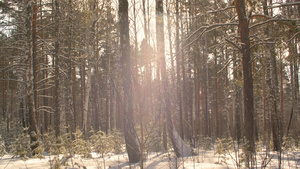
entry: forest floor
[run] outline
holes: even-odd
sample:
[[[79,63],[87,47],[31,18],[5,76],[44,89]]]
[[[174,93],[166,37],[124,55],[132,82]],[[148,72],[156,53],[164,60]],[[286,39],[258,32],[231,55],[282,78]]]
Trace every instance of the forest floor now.
[[[235,153],[223,155],[215,154],[215,150],[197,150],[197,155],[191,156],[190,157],[176,158],[172,152],[168,152],[164,153],[158,152],[146,153],[144,163],[144,168],[151,169],[173,169],[178,168],[183,169],[226,169],[237,168],[234,161],[238,159],[235,155]],[[63,168],[70,169],[87,167],[85,168],[90,169],[102,169],[106,168],[119,169],[139,168],[140,163],[134,164],[129,164],[127,154],[125,153],[115,155],[113,154],[108,154],[104,159],[95,153],[92,153],[92,158],[83,158],[79,156],[75,156],[71,158],[66,162],[66,166],[60,167]],[[54,156],[47,155],[43,158],[30,158],[26,160],[22,160],[21,158],[10,155],[4,155],[0,160],[0,169],[44,169],[53,167],[53,162]],[[278,168],[278,158],[277,153],[257,153],[257,163],[254,168],[260,168],[264,161],[267,165],[266,169],[267,168]],[[300,168],[300,152],[290,152],[288,153],[284,153],[282,157],[281,156],[282,161],[281,166],[283,168]],[[61,160],[64,157],[60,156]]]

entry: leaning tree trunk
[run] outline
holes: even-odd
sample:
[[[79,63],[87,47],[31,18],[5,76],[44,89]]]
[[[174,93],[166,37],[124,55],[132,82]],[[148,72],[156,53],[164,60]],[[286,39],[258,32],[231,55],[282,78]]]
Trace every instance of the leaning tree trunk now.
[[[242,48],[241,50],[242,54],[243,74],[244,88],[243,86],[244,100],[244,117],[245,137],[249,144],[247,152],[247,156],[248,162],[253,159],[253,155],[255,152],[255,126],[254,111],[253,88],[253,79],[252,75],[250,43],[249,26],[248,18],[246,14],[246,12],[244,0],[235,0],[235,6],[239,21],[239,29],[241,37]]]
[[[168,91],[168,80],[166,68],[166,63],[164,54],[165,50],[164,41],[164,31],[163,10],[163,1],[161,0],[156,0],[156,29],[157,51],[157,57],[159,61],[159,65],[161,70],[162,81],[163,85],[163,94],[165,103],[165,107],[167,115],[167,125],[170,139],[172,143],[175,152],[178,158],[179,157],[185,156],[189,156],[191,155],[191,151],[187,144],[183,140],[175,129],[175,128],[172,122],[171,106],[170,99],[170,95]]]
[[[132,93],[131,74],[130,49],[129,34],[128,11],[128,0],[119,0],[119,12],[120,40],[121,56],[121,60],[123,79],[123,83],[124,101],[123,108],[124,114],[123,118],[125,127],[124,128],[126,147],[130,163],[137,163],[140,159],[140,155],[139,144],[135,129],[134,130],[133,118],[134,120],[133,113]]]

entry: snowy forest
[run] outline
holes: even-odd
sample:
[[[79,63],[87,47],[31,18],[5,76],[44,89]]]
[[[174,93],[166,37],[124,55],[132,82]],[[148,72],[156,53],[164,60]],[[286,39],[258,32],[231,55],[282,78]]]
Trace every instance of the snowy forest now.
[[[296,168],[300,166],[300,89],[299,85],[300,51],[300,0],[100,0],[1,0],[0,5],[0,163],[0,168],[208,168]]]

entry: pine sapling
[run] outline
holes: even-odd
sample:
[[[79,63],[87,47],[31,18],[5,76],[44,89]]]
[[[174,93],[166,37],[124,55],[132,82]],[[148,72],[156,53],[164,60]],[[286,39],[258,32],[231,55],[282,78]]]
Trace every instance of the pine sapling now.
[[[5,145],[3,139],[2,141],[2,137],[0,134],[0,156],[1,158],[7,153],[5,149]]]

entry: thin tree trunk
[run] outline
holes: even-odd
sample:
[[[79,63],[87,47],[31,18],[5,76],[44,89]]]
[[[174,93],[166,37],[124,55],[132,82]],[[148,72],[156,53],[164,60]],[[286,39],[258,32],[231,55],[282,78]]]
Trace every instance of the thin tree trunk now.
[[[77,81],[76,80],[76,67],[73,63],[72,66],[72,94],[73,98],[72,96],[73,100],[72,100],[74,119],[74,127],[76,128],[78,127],[78,123],[79,115],[77,109],[77,89],[76,85]]]
[[[143,9],[142,7],[143,13],[144,27],[144,32],[147,45],[148,43],[148,35],[149,37],[148,33],[147,24],[148,24],[146,14],[146,6],[145,1],[147,0],[142,0],[142,5]],[[149,8],[148,9],[149,11]]]
[[[6,78],[6,73],[3,69],[2,72],[2,80],[3,78],[2,85],[3,86],[2,93],[2,105],[3,103],[2,110],[2,119],[0,120],[1,122],[3,118],[4,122],[6,120],[7,112],[7,81],[5,80]],[[4,68],[6,65],[5,57],[3,55],[2,59],[3,57],[2,64]]]
[[[295,116],[297,122],[295,127],[296,131],[296,133],[295,137],[298,137],[300,134],[300,127],[299,123],[300,117],[300,98],[299,93],[300,95],[299,82],[299,53],[297,51],[297,46],[296,41],[293,45],[295,46],[295,57],[293,61],[294,67],[294,73],[295,89],[295,109],[294,109],[297,115],[296,118]]]
[[[187,110],[187,101],[186,78],[185,58],[185,55],[184,50],[181,50],[181,64],[182,78],[182,82],[180,87],[181,93],[182,110],[181,111],[182,113],[180,121],[181,123],[181,136],[184,140],[187,133],[187,126],[186,122],[187,120],[186,118],[188,117]],[[183,13],[183,4],[181,4],[180,7],[181,14],[180,15],[180,23],[181,39],[184,39],[183,21],[182,17]]]
[[[171,73],[172,89],[176,89],[175,76],[175,72],[173,56],[172,37],[171,23],[170,12],[168,0],[166,0],[167,10],[167,26],[168,30],[169,44],[170,55],[171,63]],[[166,118],[169,118],[165,115],[167,114],[165,112],[163,115],[163,123],[163,144],[164,150],[166,150],[168,149],[167,142],[167,129]]]
[[[287,130],[287,135],[288,135],[290,128],[291,125],[294,125],[293,127],[295,127],[295,125],[294,123],[296,122],[294,115],[295,109],[295,87],[294,72],[294,66],[291,60],[290,65],[290,70],[291,74],[290,79],[292,90],[291,88],[292,92],[292,99],[291,103],[292,101],[291,111],[290,115],[289,122]],[[289,50],[291,54],[292,49],[290,47]],[[295,135],[295,131],[293,129],[293,134],[291,135]]]
[[[55,62],[55,104],[54,123],[54,128],[56,137],[60,136],[61,132],[61,115],[62,111],[61,106],[61,92],[60,71],[60,59],[59,55],[60,53],[59,34],[59,24],[60,26],[59,17],[60,3],[59,0],[55,0],[55,25],[54,27],[55,31],[54,35],[55,41],[54,58]]]
[[[10,124],[14,119],[15,118],[14,111],[14,87],[13,83],[10,83],[11,87],[11,91],[9,92],[11,92],[10,103],[10,110],[11,114],[10,112],[11,115],[8,121],[8,125],[10,125]]]
[[[81,126],[79,126],[83,129],[82,123],[83,125],[84,121],[83,123],[84,112],[84,104],[85,100],[86,86],[85,88],[86,84],[85,86],[86,82],[85,84],[86,79],[85,81],[86,77],[86,70],[85,61],[84,59],[83,64],[80,68],[81,82],[81,91],[80,89],[81,93],[81,120],[80,122]]]
[[[37,5],[37,0],[33,0],[33,6],[32,29],[32,50],[33,68],[33,83],[34,101],[35,109],[36,111],[38,106],[37,89],[37,83],[38,79],[37,64],[38,61],[37,56],[37,14],[38,10]],[[36,119],[39,119],[39,113],[35,112],[36,114]],[[39,123],[38,121],[37,123]]]
[[[282,52],[280,47],[280,112],[282,116],[284,113],[284,108],[283,110],[284,106],[284,100],[283,96],[284,92],[283,87],[283,72],[282,57]],[[283,137],[283,132],[282,135]]]
[[[208,90],[209,86],[208,69],[208,56],[207,47],[208,49],[206,35],[204,35],[204,39],[203,41],[205,48],[203,51],[203,62],[202,62],[204,70],[202,74],[204,78],[203,83],[203,89],[202,87],[203,93],[203,104],[202,108],[204,115],[204,127],[204,135],[210,137],[211,135],[211,123],[209,111],[209,103],[208,96],[209,92]]]
[[[218,104],[218,84],[219,86],[218,79],[219,79],[218,74],[218,63],[217,52],[215,49],[214,53],[215,61],[215,66],[214,64],[215,68],[215,123],[214,121],[216,132],[215,130],[216,137],[220,137],[219,133],[220,131],[219,132],[219,127],[217,126],[221,125],[218,120],[219,118],[219,114],[218,109],[219,111]],[[215,42],[216,44],[216,41]]]
[[[196,138],[195,137],[195,142],[198,141],[198,137],[196,136],[200,135],[201,118],[200,117],[200,104],[201,106],[200,97],[200,85],[199,78],[200,80],[199,73],[199,63],[197,55],[195,53],[194,58],[194,65],[195,69],[194,74],[195,94],[195,126],[195,132],[194,134]]]

